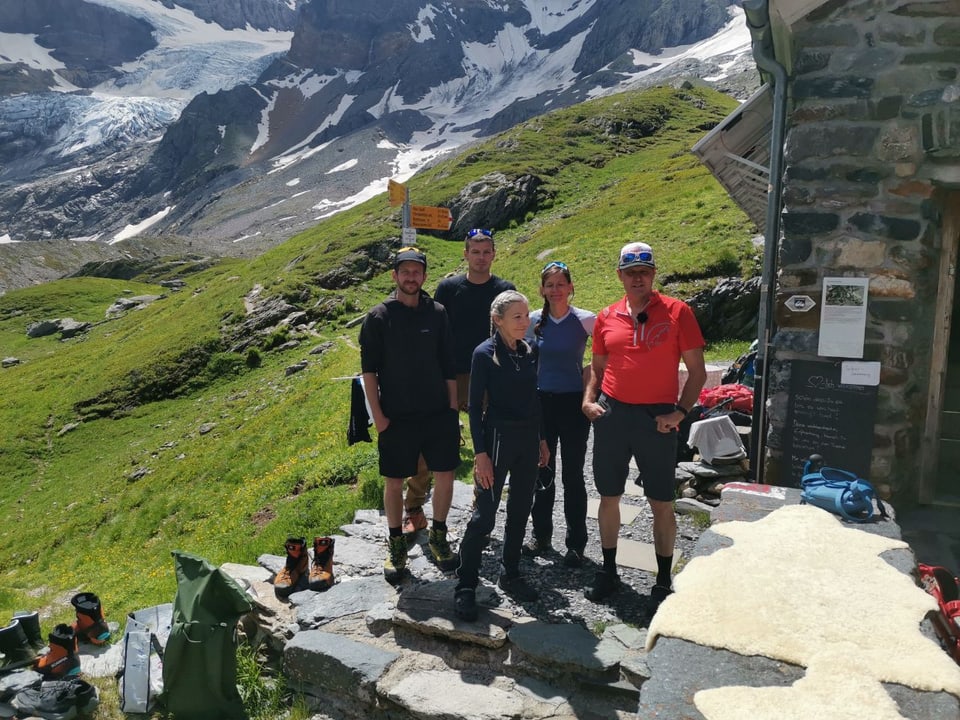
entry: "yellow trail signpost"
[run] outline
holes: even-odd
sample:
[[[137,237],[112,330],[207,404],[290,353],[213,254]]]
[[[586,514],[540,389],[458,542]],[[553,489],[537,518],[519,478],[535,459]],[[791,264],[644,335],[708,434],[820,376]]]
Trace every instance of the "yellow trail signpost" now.
[[[453,222],[453,217],[450,209],[445,207],[413,206],[409,204],[409,193],[405,184],[388,179],[388,201],[391,206],[402,206],[401,239],[403,246],[412,246],[416,240],[416,229],[435,230],[449,230]]]
[[[415,228],[439,230],[449,230],[453,222],[453,216],[449,209],[445,207],[417,206],[410,205],[410,225]]]

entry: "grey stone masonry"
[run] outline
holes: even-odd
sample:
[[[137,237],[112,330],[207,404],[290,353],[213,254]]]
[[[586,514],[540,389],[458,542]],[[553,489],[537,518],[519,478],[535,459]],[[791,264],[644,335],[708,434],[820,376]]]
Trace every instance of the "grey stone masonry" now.
[[[298,632],[287,644],[284,653],[284,667],[290,686],[320,697],[331,695],[356,698],[369,702],[374,702],[376,684],[394,661],[400,657],[399,653],[386,650],[336,634],[315,630]]]
[[[881,402],[876,415],[870,480],[915,499],[919,448],[928,395],[941,242],[937,186],[957,187],[960,174],[960,25],[957,2],[868,0],[854,3],[828,2],[790,28],[795,55],[790,77],[784,174],[781,246],[771,373],[778,386],[769,393],[769,441],[766,480],[781,482],[781,452],[788,411],[787,382],[793,360],[838,360],[818,357],[819,301],[824,277],[867,277],[870,281],[864,360],[881,360]],[[798,293],[818,299],[818,306],[808,313],[790,313],[782,301]]]

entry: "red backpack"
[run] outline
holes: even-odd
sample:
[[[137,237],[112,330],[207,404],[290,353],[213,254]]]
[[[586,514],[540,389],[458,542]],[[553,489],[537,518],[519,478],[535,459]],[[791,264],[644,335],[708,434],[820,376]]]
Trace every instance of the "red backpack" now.
[[[960,665],[960,582],[945,567],[918,564],[919,577],[922,587],[936,599],[939,606],[939,612],[931,617],[932,623],[941,643],[956,662]]]

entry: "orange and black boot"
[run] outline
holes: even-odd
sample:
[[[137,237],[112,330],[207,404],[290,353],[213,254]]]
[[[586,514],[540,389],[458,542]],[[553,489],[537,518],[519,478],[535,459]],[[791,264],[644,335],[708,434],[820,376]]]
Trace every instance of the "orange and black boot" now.
[[[314,555],[309,575],[308,589],[315,591],[324,591],[328,589],[334,584],[333,567],[333,555],[335,540],[331,537],[314,537]]]
[[[36,652],[30,643],[23,627],[15,617],[8,626],[0,629],[0,669],[0,673],[20,667],[25,667],[33,663],[36,657]]]
[[[23,629],[29,643],[38,654],[45,646],[40,626],[39,613],[36,611],[31,612],[27,611],[16,611],[14,614],[14,620],[20,624]]]
[[[309,567],[309,557],[304,537],[294,538],[290,537],[285,544],[285,549],[287,554],[285,565],[275,576],[274,581],[275,593],[277,597],[282,599],[287,597],[296,590],[302,578],[307,575]]]
[[[102,605],[97,595],[85,592],[77,594],[70,600],[76,611],[76,620],[73,625],[77,639],[97,645],[103,645],[110,640],[111,632],[105,620]]]
[[[80,671],[80,659],[78,655],[78,643],[76,634],[73,626],[65,624],[58,624],[48,636],[50,651],[37,660],[36,670],[48,680],[58,680],[79,675]]]

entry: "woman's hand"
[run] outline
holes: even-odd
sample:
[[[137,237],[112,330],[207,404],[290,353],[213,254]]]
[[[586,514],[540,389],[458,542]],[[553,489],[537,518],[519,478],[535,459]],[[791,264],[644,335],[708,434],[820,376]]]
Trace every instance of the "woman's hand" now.
[[[489,489],[493,486],[494,478],[494,472],[492,462],[488,454],[484,453],[479,453],[475,456],[474,465],[474,474],[476,482],[484,489]]]
[[[541,439],[539,445],[539,467],[545,467],[549,463],[550,457],[550,453],[548,445],[546,440]]]

